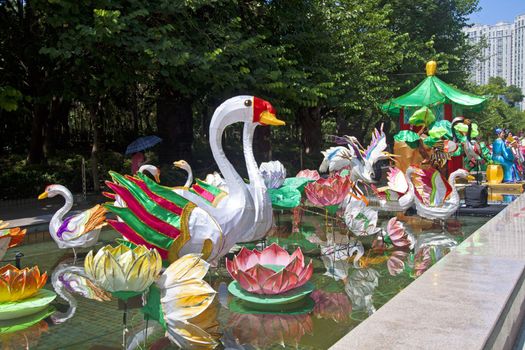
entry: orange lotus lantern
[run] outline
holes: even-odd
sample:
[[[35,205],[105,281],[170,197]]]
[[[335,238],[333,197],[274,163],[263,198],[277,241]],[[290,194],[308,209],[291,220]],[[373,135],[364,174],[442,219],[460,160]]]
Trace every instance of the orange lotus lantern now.
[[[48,277],[46,273],[41,274],[37,266],[30,268],[19,269],[10,264],[9,264],[0,268],[0,303],[19,301],[30,297],[36,294],[46,283]]]

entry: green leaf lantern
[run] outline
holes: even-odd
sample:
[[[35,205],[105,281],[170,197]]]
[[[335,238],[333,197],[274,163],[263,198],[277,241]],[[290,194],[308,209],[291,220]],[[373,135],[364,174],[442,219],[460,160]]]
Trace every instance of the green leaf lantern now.
[[[424,106],[413,113],[409,120],[409,124],[416,126],[428,126],[432,124],[436,119],[435,115],[434,114],[428,107]]]

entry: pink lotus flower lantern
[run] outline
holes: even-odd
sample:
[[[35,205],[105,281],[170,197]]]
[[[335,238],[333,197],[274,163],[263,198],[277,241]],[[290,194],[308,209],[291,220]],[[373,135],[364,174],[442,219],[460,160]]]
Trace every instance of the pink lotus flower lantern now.
[[[320,176],[317,170],[304,169],[304,170],[299,171],[296,176],[296,177],[301,178],[306,178],[311,179],[315,181],[320,179]]]
[[[347,195],[348,194],[352,184],[351,180],[347,177],[343,177],[337,174],[325,179],[322,178],[305,186],[305,190],[308,200],[317,206],[331,206],[340,204]]]
[[[237,256],[230,260],[226,259],[226,267],[231,276],[239,283],[242,288],[251,293],[271,295],[280,294],[301,286],[305,284],[311,277],[313,273],[313,266],[311,260],[305,267],[304,257],[299,247],[292,255],[276,244],[274,243],[262,251],[255,250],[249,250],[243,247]],[[278,271],[276,271],[270,267],[275,267]]]

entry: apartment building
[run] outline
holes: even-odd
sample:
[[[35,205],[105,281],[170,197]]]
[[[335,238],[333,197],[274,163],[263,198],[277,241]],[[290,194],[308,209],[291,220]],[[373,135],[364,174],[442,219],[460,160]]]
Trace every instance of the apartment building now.
[[[483,51],[483,59],[477,62],[473,65],[471,79],[478,84],[487,84],[490,77],[502,77],[509,84],[519,86],[525,94],[525,14],[516,17],[513,23],[509,23],[501,22],[494,25],[477,25],[464,29],[472,43],[478,43],[484,40],[486,45]],[[522,102],[520,108],[525,111],[525,102]]]

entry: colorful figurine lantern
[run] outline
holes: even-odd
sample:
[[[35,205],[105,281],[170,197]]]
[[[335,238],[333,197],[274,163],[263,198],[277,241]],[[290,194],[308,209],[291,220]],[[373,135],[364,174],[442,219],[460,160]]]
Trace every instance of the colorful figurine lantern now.
[[[390,100],[382,105],[382,110],[394,117],[399,117],[399,124],[400,130],[408,130],[419,131],[419,127],[409,124],[410,117],[419,109],[425,106],[432,110],[436,117],[436,121],[445,120],[451,121],[456,117],[461,116],[463,110],[481,111],[485,106],[486,97],[478,96],[460,90],[444,82],[436,76],[437,64],[434,60],[427,63],[426,69],[427,77],[411,91],[399,97]],[[454,157],[448,169],[450,174],[463,165]]]

